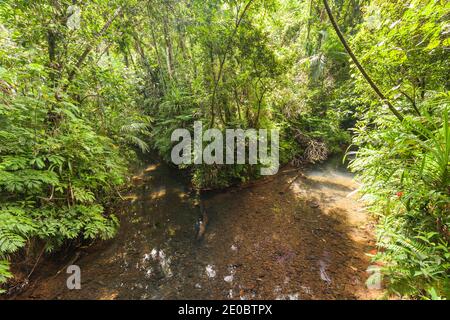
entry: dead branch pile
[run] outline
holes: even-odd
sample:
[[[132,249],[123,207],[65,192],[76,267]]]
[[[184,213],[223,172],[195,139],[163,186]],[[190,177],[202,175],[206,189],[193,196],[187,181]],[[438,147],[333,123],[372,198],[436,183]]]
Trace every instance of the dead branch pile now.
[[[312,163],[312,164],[326,160],[328,155],[329,151],[325,143],[316,139],[310,138],[308,137],[298,130],[297,129],[297,133],[295,137],[297,142],[304,148],[304,152],[295,157],[291,162],[293,166],[300,166],[308,163]]]

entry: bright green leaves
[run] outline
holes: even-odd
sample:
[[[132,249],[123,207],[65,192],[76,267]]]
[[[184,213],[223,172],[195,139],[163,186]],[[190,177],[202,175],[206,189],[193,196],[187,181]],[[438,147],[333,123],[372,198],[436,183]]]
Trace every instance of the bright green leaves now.
[[[104,206],[112,207],[115,201],[115,191],[125,182],[128,160],[135,157],[133,147],[137,145],[144,150],[149,149],[144,139],[148,131],[149,118],[141,113],[138,105],[140,89],[136,70],[125,67],[122,54],[116,50],[115,41],[121,37],[124,31],[114,21],[99,37],[99,33],[111,17],[119,5],[138,4],[131,1],[97,1],[74,5],[71,1],[59,0],[54,2],[0,1],[0,260],[7,259],[9,255],[39,239],[45,242],[47,250],[56,248],[67,239],[105,239],[114,236],[119,221],[111,214],[106,214]],[[2,262],[0,266],[0,283],[4,282],[9,275],[6,264]],[[82,64],[76,65],[87,46],[92,47]],[[70,79],[69,72],[76,70],[76,76]]]
[[[450,297],[448,274],[450,269],[449,238],[450,221],[449,216],[450,164],[449,153],[450,143],[448,114],[450,103],[446,85],[448,78],[448,55],[445,46],[449,4],[444,1],[384,1],[372,0],[373,10],[366,13],[366,21],[352,41],[370,74],[405,116],[405,121],[400,124],[387,115],[384,108],[374,101],[372,94],[357,76],[354,83],[363,103],[358,109],[361,119],[357,125],[353,142],[359,148],[350,167],[358,172],[363,184],[364,197],[372,210],[379,218],[377,230],[379,239],[378,245],[384,249],[375,258],[383,262],[382,271],[388,280],[390,292],[411,297]],[[367,23],[374,11],[379,11],[379,27],[369,29]]]
[[[448,102],[444,104],[428,108],[429,114],[425,108],[421,110],[423,117],[408,116],[402,125],[397,125],[386,119],[378,116],[377,121],[377,129],[360,131],[354,140],[360,147],[350,167],[358,172],[363,185],[363,189],[372,211],[381,218],[377,229],[379,239],[378,244],[382,249],[376,258],[384,263],[382,270],[387,276],[390,285],[389,290],[400,295],[417,296],[425,295],[427,288],[433,287],[440,296],[448,297],[448,273],[450,269],[450,257],[448,243],[448,230],[450,223],[448,212],[450,200],[448,192],[450,185],[449,171],[450,167],[450,143],[448,111]],[[363,136],[366,140],[362,144]],[[423,136],[418,136],[419,131]]]
[[[93,192],[81,187],[72,187],[73,195],[75,200],[81,203],[91,203],[95,201],[95,196]]]
[[[115,235],[118,225],[118,221],[116,217],[112,215],[107,217],[103,215],[104,207],[94,204],[92,205],[76,205],[72,207],[62,208],[57,208],[50,206],[39,209],[29,213],[32,217],[37,227],[36,236],[49,242],[51,248],[65,239],[73,239],[80,237],[87,239],[93,239],[97,238],[108,239]]]
[[[2,189],[8,191],[8,192],[19,193],[27,191],[38,191],[45,185],[57,185],[59,181],[57,175],[52,172],[41,171],[29,169],[12,172],[4,171],[0,171],[0,190]]]
[[[4,260],[0,260],[0,283],[3,283],[7,281],[7,279],[12,277],[13,276],[11,272],[9,270],[9,262]],[[0,294],[4,292],[4,290],[0,289]]]
[[[12,253],[24,246],[27,239],[35,234],[36,230],[36,225],[23,208],[11,205],[0,205],[0,258],[5,258],[7,254]]]
[[[402,109],[402,113],[415,111],[415,106],[412,106],[413,102],[417,105],[423,98],[423,92],[428,88],[443,88],[446,81],[448,54],[445,48],[448,37],[445,33],[449,8],[448,3],[441,1],[417,1],[413,4],[409,4],[402,1],[387,1],[372,1],[372,6],[377,6],[381,13],[382,19],[382,25],[374,32],[363,26],[352,42],[357,48],[358,54],[377,84],[385,90],[400,84],[401,95],[390,94],[390,100],[397,99],[396,103],[405,105],[407,111]]]

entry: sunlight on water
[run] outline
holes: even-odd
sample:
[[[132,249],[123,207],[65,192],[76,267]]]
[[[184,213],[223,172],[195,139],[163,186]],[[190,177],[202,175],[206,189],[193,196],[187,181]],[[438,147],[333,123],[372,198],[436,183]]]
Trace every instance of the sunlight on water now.
[[[159,166],[159,164],[151,164],[153,165],[149,165],[146,169],[145,167],[144,172],[148,173],[156,170]]]
[[[119,299],[137,298],[142,299],[158,299],[182,297],[232,299],[267,299],[292,300],[318,298],[328,295],[332,287],[341,283],[332,249],[310,252],[310,248],[320,248],[325,241],[327,226],[318,223],[335,221],[335,207],[348,208],[353,200],[345,197],[355,189],[351,174],[343,174],[338,170],[305,170],[301,176],[294,172],[289,176],[279,175],[279,184],[285,187],[284,191],[271,194],[270,187],[264,189],[267,185],[261,184],[263,191],[248,189],[238,193],[228,192],[214,193],[205,201],[210,220],[203,240],[197,241],[195,235],[195,224],[200,214],[196,199],[187,183],[171,173],[171,168],[165,165],[152,165],[145,169],[147,173],[134,180],[143,180],[126,199],[133,203],[133,211],[127,211],[126,220],[121,221],[124,238],[117,237],[116,243],[120,250],[111,256],[108,273],[118,275],[117,279],[103,280],[114,290],[120,289]],[[252,213],[256,219],[262,214],[269,223],[295,229],[307,235],[299,242],[297,231],[291,236],[284,228],[276,232],[262,225],[252,226]],[[359,207],[355,207],[352,213],[356,218]],[[248,259],[256,251],[255,257]],[[294,265],[301,260],[301,265]],[[328,238],[325,246],[329,245]]]
[[[212,265],[207,265],[205,269],[206,269],[206,273],[209,278],[214,278],[216,275],[216,271],[214,270],[214,266]]]

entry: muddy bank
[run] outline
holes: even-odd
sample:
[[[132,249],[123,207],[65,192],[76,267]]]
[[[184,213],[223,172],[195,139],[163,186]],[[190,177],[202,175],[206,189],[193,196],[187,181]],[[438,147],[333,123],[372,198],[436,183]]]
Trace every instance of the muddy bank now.
[[[201,242],[195,240],[195,224],[199,215],[199,210],[184,181],[164,164],[149,163],[135,179],[137,185],[128,198],[129,205],[121,217],[121,227],[116,238],[84,250],[74,263],[81,267],[81,290],[68,290],[66,286],[67,273],[57,273],[69,260],[40,268],[34,275],[33,284],[17,298],[28,299],[367,299],[379,297],[380,292],[368,290],[365,284],[370,259],[366,254],[375,247],[371,222],[363,208],[356,200],[353,190],[358,187],[350,175],[332,162],[306,171],[304,175],[291,168],[284,168],[275,178],[250,186],[207,195],[204,202],[208,215],[208,227]]]

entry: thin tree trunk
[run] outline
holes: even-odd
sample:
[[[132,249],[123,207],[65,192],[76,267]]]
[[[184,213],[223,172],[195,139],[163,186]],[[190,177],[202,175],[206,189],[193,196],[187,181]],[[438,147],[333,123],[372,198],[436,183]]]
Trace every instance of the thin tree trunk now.
[[[155,49],[156,56],[158,65],[158,68],[160,79],[162,86],[164,92],[168,91],[167,90],[166,80],[163,73],[163,69],[159,50],[157,41],[155,33],[152,27],[150,30],[152,38],[153,45]],[[150,9],[149,11],[149,16],[150,14]]]
[[[172,42],[170,37],[168,25],[167,16],[163,16],[163,28],[164,38],[166,46],[166,57],[167,67],[170,80],[171,79],[173,79],[174,69],[174,64],[173,51]]]
[[[71,82],[76,74],[77,70],[81,67],[84,61],[93,48],[93,44],[89,43],[86,47],[82,54],[80,56],[71,72],[69,73],[68,82],[69,83]],[[116,10],[113,15],[105,24],[99,33],[98,32],[97,38],[98,38],[104,35],[104,34],[108,29],[112,23],[122,11],[122,6],[121,6],[116,9]]]
[[[311,55],[311,51],[310,37],[312,21],[313,15],[312,16],[313,6],[313,1],[315,0],[310,0],[309,12],[307,28],[307,34],[305,44],[305,49],[308,55]]]
[[[396,117],[401,123],[405,119],[400,113],[390,102],[381,91],[378,87],[373,81],[362,66],[358,60],[350,47],[346,41],[332,13],[329,5],[327,0],[323,0],[323,2],[329,18],[332,24],[334,29],[343,45],[360,72],[372,88],[383,102],[387,105],[389,109]]]
[[[223,56],[220,63],[219,68],[218,74],[215,82],[211,100],[212,116],[210,126],[211,128],[214,124],[215,116],[214,110],[215,106],[215,100],[219,82],[220,82],[222,75],[223,69],[228,53],[231,48],[232,39],[233,39],[246,12],[250,6],[252,4],[253,0],[249,0],[244,9],[243,12],[237,21],[234,29],[232,34],[228,40],[227,46]]]

